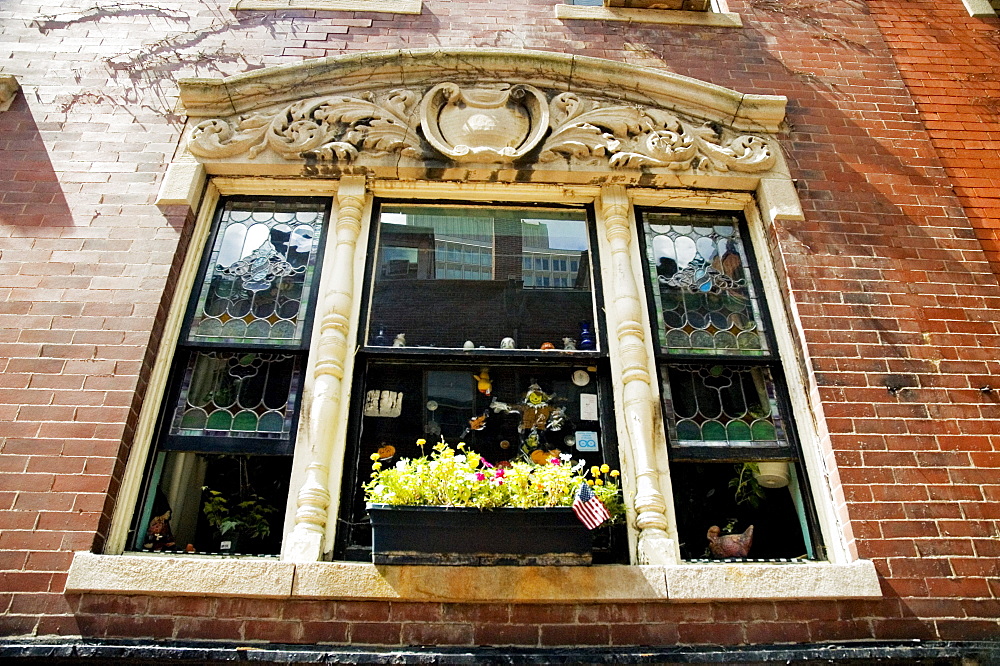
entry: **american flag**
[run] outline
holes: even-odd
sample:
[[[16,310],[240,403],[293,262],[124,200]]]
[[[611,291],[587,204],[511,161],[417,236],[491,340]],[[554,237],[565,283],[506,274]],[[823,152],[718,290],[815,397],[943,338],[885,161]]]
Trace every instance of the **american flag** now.
[[[611,517],[606,508],[587,483],[583,482],[577,492],[573,503],[572,508],[578,518],[588,529],[593,530],[602,524]]]

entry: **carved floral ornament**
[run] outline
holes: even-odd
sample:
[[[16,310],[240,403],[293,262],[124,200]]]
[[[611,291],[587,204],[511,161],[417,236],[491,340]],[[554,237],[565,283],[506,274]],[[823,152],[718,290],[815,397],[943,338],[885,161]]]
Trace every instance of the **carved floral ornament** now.
[[[286,160],[302,160],[313,163],[357,164],[365,154],[375,157],[393,154],[417,160],[447,159],[460,163],[499,164],[564,161],[603,162],[616,169],[661,168],[679,171],[759,173],[771,169],[777,158],[765,139],[751,134],[735,134],[715,124],[701,123],[664,109],[614,103],[571,92],[549,93],[527,84],[462,87],[454,83],[440,83],[423,94],[401,88],[380,94],[332,95],[301,100],[274,111],[249,114],[232,120],[217,117],[195,125],[187,148],[200,158],[221,159],[240,157],[255,158],[269,150]]]

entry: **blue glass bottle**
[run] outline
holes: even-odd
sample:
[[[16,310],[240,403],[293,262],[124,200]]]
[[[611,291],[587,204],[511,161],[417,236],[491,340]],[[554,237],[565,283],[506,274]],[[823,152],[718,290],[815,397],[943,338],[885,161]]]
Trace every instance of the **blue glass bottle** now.
[[[584,350],[595,350],[596,346],[593,332],[589,321],[580,321],[579,349]]]

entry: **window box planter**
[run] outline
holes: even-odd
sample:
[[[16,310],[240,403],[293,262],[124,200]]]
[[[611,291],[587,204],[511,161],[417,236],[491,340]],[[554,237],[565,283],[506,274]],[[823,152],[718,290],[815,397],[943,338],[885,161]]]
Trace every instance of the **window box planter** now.
[[[480,509],[464,507],[420,506],[399,506],[369,503],[368,510],[372,525],[372,559],[375,564],[467,565],[590,565],[592,535],[577,518],[570,507]]]

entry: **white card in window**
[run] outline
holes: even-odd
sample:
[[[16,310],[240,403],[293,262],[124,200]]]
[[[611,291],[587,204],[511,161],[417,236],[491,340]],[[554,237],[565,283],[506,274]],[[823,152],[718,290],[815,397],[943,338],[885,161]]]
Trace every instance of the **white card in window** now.
[[[580,419],[587,421],[587,420],[594,421],[598,420],[598,403],[596,394],[580,393]]]
[[[586,452],[599,452],[599,446],[598,433],[595,431],[576,431],[576,447],[577,451]]]

